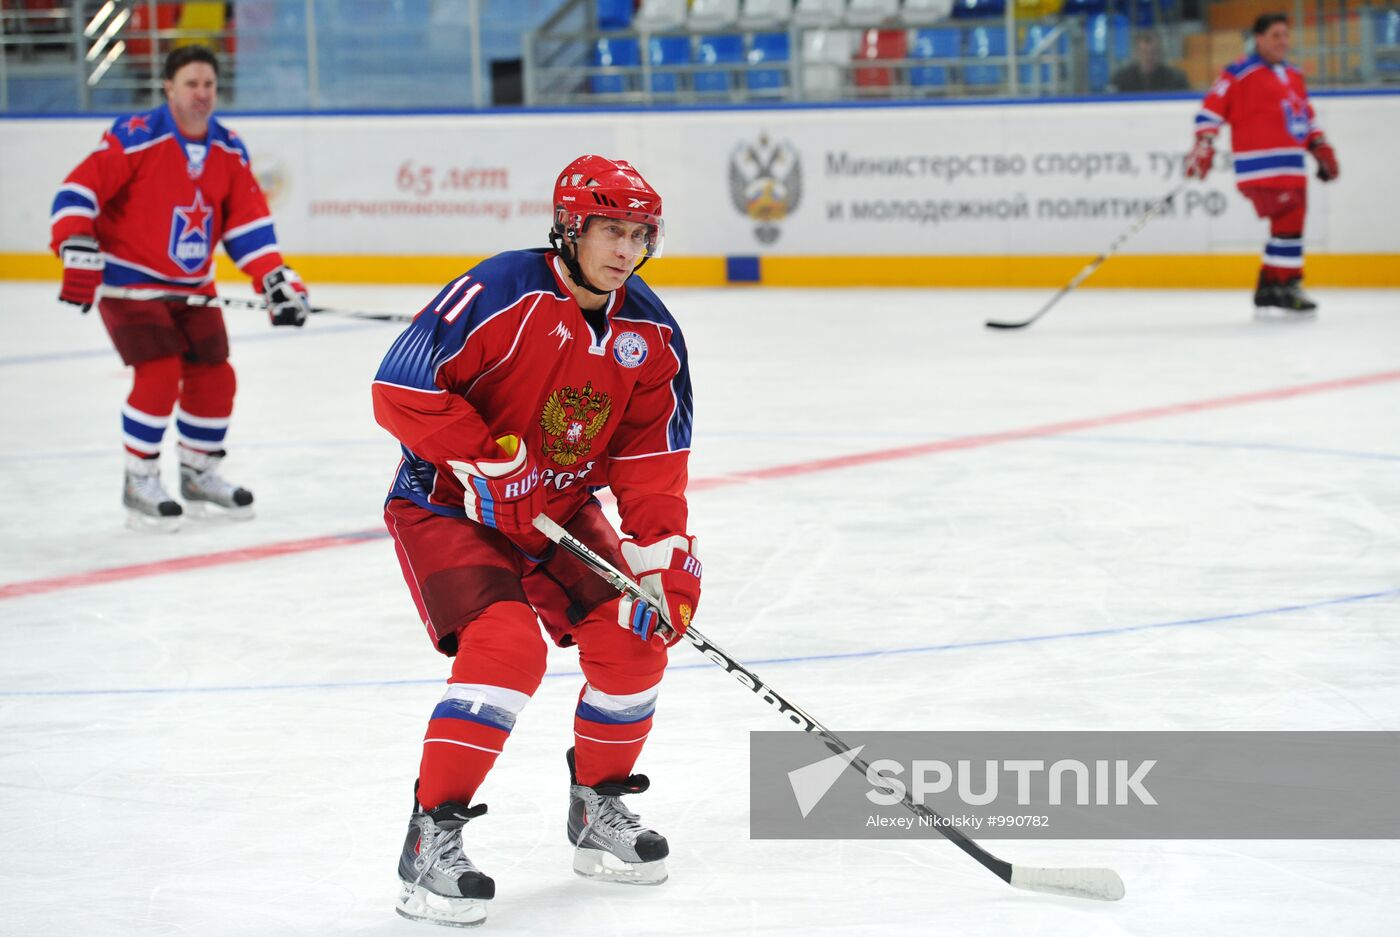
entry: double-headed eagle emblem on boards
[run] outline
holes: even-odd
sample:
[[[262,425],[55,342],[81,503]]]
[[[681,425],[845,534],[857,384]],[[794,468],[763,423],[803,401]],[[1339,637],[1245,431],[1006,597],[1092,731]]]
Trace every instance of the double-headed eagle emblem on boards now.
[[[545,403],[540,421],[544,434],[544,451],[559,466],[571,466],[588,454],[592,441],[605,426],[611,414],[611,402],[606,392],[594,390],[589,381],[582,390],[566,386],[555,390]]]
[[[753,234],[764,245],[774,243],[780,235],[779,223],[798,207],[802,193],[802,177],[800,157],[795,147],[788,141],[773,142],[766,133],[761,133],[757,142],[740,143],[734,150],[729,162],[729,185],[731,197],[737,210],[757,223]]]

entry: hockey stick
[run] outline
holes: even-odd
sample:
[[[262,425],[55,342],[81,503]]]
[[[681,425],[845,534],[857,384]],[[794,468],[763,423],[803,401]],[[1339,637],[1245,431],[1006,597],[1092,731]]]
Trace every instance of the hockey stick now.
[[[937,813],[913,801],[907,791],[900,802],[904,807],[936,829],[967,854],[1004,881],[1020,889],[1065,896],[1106,901],[1119,901],[1125,894],[1123,882],[1115,871],[1105,868],[1045,868],[1014,865],[991,854]],[[802,730],[820,736],[832,751],[846,756],[847,766],[865,776],[869,769],[868,763],[853,754],[852,747],[828,730],[812,716],[767,685],[753,672],[714,644],[692,625],[683,635],[701,654],[731,674],[745,687]],[[534,519],[534,524],[544,535],[574,556],[624,594],[656,606],[655,600],[630,578],[542,513]],[[657,609],[663,619],[665,630],[671,632],[665,607]]]
[[[1034,323],[1043,316],[1066,295],[1075,289],[1097,270],[1125,242],[1137,233],[1153,218],[1162,212],[1185,188],[1188,183],[1182,182],[1168,194],[1154,203],[1102,253],[1081,270],[1075,277],[1034,314],[1027,319],[1019,321],[1008,321],[990,320],[985,322],[985,327],[1006,330],[1024,328]]]
[[[266,310],[264,301],[235,297],[209,296],[157,290],[114,287],[103,286],[102,297],[121,299],[168,302],[181,302],[193,306],[209,306],[229,309]],[[311,307],[310,313],[378,321],[395,322],[411,322],[414,316],[406,314],[341,309],[332,307]]]

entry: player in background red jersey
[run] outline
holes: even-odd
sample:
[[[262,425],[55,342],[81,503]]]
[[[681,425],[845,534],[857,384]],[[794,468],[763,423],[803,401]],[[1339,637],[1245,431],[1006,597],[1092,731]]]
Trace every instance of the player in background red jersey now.
[[[464,854],[463,826],[487,809],[472,801],[546,670],[546,645],[540,625],[559,646],[577,646],[585,680],[575,709],[568,828],[576,872],[592,878],[641,884],[664,882],[668,843],[621,803],[620,796],[644,792],[650,782],[632,771],[650,730],[668,650],[657,632],[657,608],[665,607],[678,636],[688,627],[700,596],[701,567],[687,529],[686,480],[691,431],[691,393],[685,346],[674,318],[635,271],[662,251],[661,198],[629,163],[584,155],[565,168],[554,185],[553,249],[508,252],[491,257],[448,285],[422,309],[388,352],[372,385],[376,419],[400,441],[403,453],[384,511],[410,592],[435,647],[453,658],[447,689],[427,724],[410,826],[399,864],[401,916],[461,926],[482,921],[495,885]],[[629,568],[654,598],[651,604],[629,601],[534,529],[532,519],[543,512],[621,568]],[[615,494],[624,539],[620,539],[592,493],[603,486]]]
[[[1317,162],[1317,177],[1327,183],[1340,175],[1336,154],[1315,120],[1301,71],[1286,62],[1291,40],[1288,19],[1282,12],[1259,15],[1254,25],[1255,52],[1226,67],[1207,94],[1196,117],[1196,142],[1186,161],[1186,175],[1204,180],[1213,163],[1213,142],[1223,124],[1230,124],[1237,187],[1252,203],[1259,217],[1270,221],[1270,236],[1265,247],[1254,301],[1257,318],[1307,318],[1315,315],[1316,303],[1301,290],[1307,175],[1304,152],[1309,149]]]
[[[67,176],[53,203],[51,247],[65,265],[59,300],[88,311],[95,301],[117,352],[134,371],[133,386],[122,412],[127,465],[123,497],[132,524],[176,528],[184,510],[161,485],[158,459],[165,430],[174,415],[178,439],[182,497],[192,508],[212,506],[229,517],[251,518],[253,495],[219,475],[236,386],[222,314],[218,308],[129,297],[144,291],[214,296],[213,258],[219,242],[265,297],[272,325],[302,326],[309,308],[303,284],[283,262],[264,195],[250,169],[247,151],[239,138],[213,118],[218,88],[218,61],[209,49],[198,45],[179,48],[168,55],[163,70],[166,103],[157,109],[118,118],[89,156]]]

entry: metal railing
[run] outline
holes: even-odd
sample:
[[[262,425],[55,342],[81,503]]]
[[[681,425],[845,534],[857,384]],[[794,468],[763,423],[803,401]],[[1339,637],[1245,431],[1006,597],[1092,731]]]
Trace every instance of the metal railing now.
[[[1006,21],[943,23],[936,28],[943,33],[959,32],[958,49],[964,48],[966,35],[988,27],[1004,30],[1005,51],[994,55],[861,55],[850,37],[870,31],[794,25],[786,30],[788,55],[780,60],[756,57],[755,35],[774,36],[777,31],[730,28],[715,34],[678,30],[647,32],[588,28],[589,0],[574,0],[525,40],[524,64],[525,102],[527,106],[694,104],[755,101],[827,101],[851,99],[1055,95],[1078,93],[1087,87],[1087,42],[1082,22],[1077,18],[1019,23],[1009,14]],[[673,39],[700,43],[709,36],[742,37],[746,54],[729,61],[704,62],[691,55],[687,61],[657,63],[650,44]],[[617,44],[636,52],[636,61],[625,64],[596,62],[595,50]],[[1041,35],[1022,52],[1017,27],[1040,29]],[[812,55],[817,39],[839,46],[836,55]],[[1123,63],[1121,56],[1107,59],[1113,68]]]

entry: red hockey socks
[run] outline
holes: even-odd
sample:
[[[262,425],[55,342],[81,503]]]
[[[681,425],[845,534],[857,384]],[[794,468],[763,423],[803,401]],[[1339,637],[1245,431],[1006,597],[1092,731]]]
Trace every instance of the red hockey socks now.
[[[533,609],[520,602],[500,602],[492,605],[462,630],[447,690],[433,713],[426,732],[419,774],[418,800],[428,811],[449,800],[469,804],[499,755],[521,710],[540,684],[546,667],[546,647]]]
[[[235,372],[227,360],[215,364],[197,364],[184,362],[182,371],[183,383],[179,397],[179,413],[176,418],[177,433],[180,446],[204,452],[217,452],[223,450],[236,390]]]
[[[651,729],[659,685],[635,694],[617,695],[603,693],[587,683],[580,692],[574,723],[576,783],[592,786],[611,780],[622,780],[631,774]]]
[[[127,452],[141,458],[155,458],[159,453],[164,433],[180,390],[181,364],[179,357],[169,356],[135,364],[132,389],[122,410],[123,442]]]
[[[1303,273],[1303,233],[1306,214],[1306,193],[1305,189],[1250,188],[1240,190],[1253,202],[1257,215],[1270,220],[1270,235],[1263,252],[1260,277],[1261,283],[1282,283],[1300,279]]]
[[[662,675],[666,665],[666,648],[644,641],[617,623],[617,599],[592,612],[575,633],[586,683],[581,691],[574,718],[576,783],[593,786],[606,781],[621,781],[631,774],[651,728]]]

